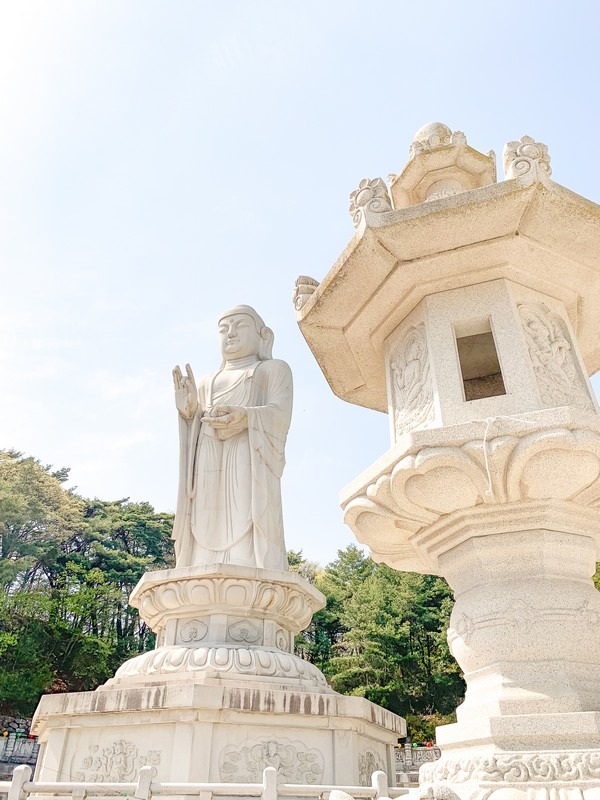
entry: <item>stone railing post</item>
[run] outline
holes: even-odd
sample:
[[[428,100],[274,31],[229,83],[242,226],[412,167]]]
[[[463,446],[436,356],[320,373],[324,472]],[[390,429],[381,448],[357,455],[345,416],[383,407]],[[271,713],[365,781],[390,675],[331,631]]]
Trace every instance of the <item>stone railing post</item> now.
[[[8,800],[25,800],[26,794],[23,788],[25,784],[31,779],[32,771],[31,767],[28,765],[21,765],[14,768],[12,780],[8,794]]]
[[[261,796],[261,800],[277,800],[278,796],[277,787],[277,770],[273,767],[266,767],[263,773],[263,788]]]
[[[134,796],[138,800],[150,800],[152,794],[151,789],[151,785],[153,774],[153,768],[150,766],[146,766],[141,768],[138,776],[138,780]]]
[[[387,798],[389,795],[389,789],[387,776],[385,772],[381,771],[375,771],[371,777],[371,785],[376,791],[375,799],[378,800],[381,798]]]

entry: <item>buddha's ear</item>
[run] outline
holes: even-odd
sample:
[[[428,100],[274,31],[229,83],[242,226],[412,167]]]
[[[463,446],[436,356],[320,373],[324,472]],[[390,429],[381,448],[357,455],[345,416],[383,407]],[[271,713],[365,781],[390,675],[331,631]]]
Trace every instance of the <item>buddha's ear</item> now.
[[[274,335],[273,330],[265,326],[260,331],[261,342],[259,356],[260,360],[267,360],[272,358],[272,350],[274,339]]]

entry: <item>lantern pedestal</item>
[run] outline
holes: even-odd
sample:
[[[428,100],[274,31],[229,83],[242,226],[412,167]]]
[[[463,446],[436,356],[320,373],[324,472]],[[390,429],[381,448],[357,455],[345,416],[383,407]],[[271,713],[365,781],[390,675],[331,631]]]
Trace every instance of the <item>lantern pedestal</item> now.
[[[467,690],[464,703],[457,709],[457,723],[436,730],[442,758],[421,768],[421,789],[438,797],[441,784],[462,800],[481,798],[480,791],[516,790],[524,781],[558,793],[553,798],[572,798],[561,789],[600,787],[600,639],[595,633],[600,623],[600,596],[592,581],[600,544],[600,426],[598,416],[570,409],[533,412],[516,419],[500,419],[468,426],[473,439],[462,444],[466,426],[413,432],[342,492],[345,517],[360,541],[370,544],[378,560],[446,577],[456,598],[448,633],[450,648],[466,676]]]

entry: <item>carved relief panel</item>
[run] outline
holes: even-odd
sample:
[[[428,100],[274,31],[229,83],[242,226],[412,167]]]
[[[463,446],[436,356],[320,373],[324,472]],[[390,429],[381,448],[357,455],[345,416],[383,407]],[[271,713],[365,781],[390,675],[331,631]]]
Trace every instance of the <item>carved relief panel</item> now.
[[[291,636],[289,632],[279,628],[276,633],[275,642],[277,648],[286,652],[293,652],[293,649],[291,645]]]
[[[371,777],[373,773],[380,770],[385,771],[385,760],[381,755],[372,749],[369,749],[362,752],[359,756],[359,784],[362,786],[371,786]]]
[[[517,306],[542,402],[548,406],[556,406],[573,405],[583,410],[594,411],[594,407],[585,381],[582,377],[577,359],[566,324],[562,318],[542,303],[528,303]]]
[[[203,620],[193,619],[178,622],[177,639],[177,644],[192,645],[196,642],[200,642],[206,638],[208,631],[208,626]]]
[[[151,766],[153,776],[157,776],[157,769],[161,762],[162,750],[140,750],[136,744],[124,739],[119,739],[106,746],[95,744],[88,746],[88,754],[74,758],[71,772],[74,781],[105,783],[110,782],[132,782],[137,780],[139,771],[142,767]]]
[[[322,782],[324,773],[324,757],[317,748],[307,748],[303,742],[286,739],[247,740],[239,744],[225,746],[219,758],[219,771],[222,782],[261,782],[263,770],[267,767],[276,767],[279,783],[317,784]]]
[[[410,327],[394,338],[389,345],[387,357],[387,371],[388,391],[394,441],[404,434],[417,428],[426,428],[433,422],[435,414],[429,356],[425,331],[425,324]]]
[[[249,645],[263,644],[263,624],[262,620],[252,620],[244,618],[240,619],[234,619],[228,618],[227,641],[238,643],[243,643]]]

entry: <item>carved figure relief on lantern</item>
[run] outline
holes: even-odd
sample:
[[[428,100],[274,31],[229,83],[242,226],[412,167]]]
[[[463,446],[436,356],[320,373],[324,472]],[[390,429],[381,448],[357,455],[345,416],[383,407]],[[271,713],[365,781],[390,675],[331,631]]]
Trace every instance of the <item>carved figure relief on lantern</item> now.
[[[393,441],[413,429],[452,425],[495,416],[520,414],[543,408],[525,342],[516,340],[515,333],[521,325],[509,282],[501,279],[429,295],[389,338],[388,373],[390,412],[393,416]]]
[[[585,377],[582,373],[566,324],[559,314],[550,310],[545,303],[519,303],[519,314],[542,401],[546,406],[557,406],[572,405],[587,411],[595,411]]]
[[[402,435],[413,430],[431,427],[435,419],[434,395],[425,325],[418,308],[386,341],[386,360],[389,414],[392,441],[396,442]]]
[[[428,295],[386,339],[386,369],[391,437],[393,443],[412,431],[463,423],[490,417],[517,415],[550,407],[571,406],[593,413],[596,407],[569,324],[567,311],[561,301],[503,279]]]

